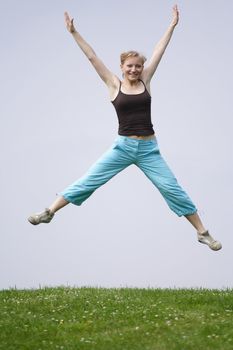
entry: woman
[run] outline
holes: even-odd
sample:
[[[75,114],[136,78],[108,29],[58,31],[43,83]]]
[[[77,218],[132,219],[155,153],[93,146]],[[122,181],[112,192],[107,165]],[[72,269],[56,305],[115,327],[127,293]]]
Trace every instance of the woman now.
[[[164,160],[161,156],[155,136],[150,113],[151,102],[150,89],[150,82],[155,72],[177,24],[179,19],[178,7],[174,5],[172,20],[168,28],[156,46],[148,65],[144,68],[145,57],[135,51],[131,51],[121,54],[122,81],[107,68],[91,47],[76,30],[72,19],[65,13],[66,27],[108,88],[111,101],[116,110],[119,122],[118,136],[113,145],[89,170],[83,177],[65,189],[49,208],[42,212],[31,215],[28,219],[31,224],[49,223],[58,210],[70,203],[80,205],[97,189],[129,165],[134,164],[139,167],[158,189],[171,209],[179,216],[185,216],[197,231],[197,237],[199,242],[206,244],[213,250],[218,250],[222,247],[220,242],[215,241],[203,225],[194,204],[182,188],[178,184],[176,179]]]

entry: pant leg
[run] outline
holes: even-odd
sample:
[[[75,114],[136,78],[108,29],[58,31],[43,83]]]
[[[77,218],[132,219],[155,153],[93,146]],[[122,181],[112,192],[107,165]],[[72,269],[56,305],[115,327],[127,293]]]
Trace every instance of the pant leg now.
[[[65,190],[60,193],[67,201],[79,206],[89,197],[91,196],[94,191],[107,182],[114,176],[131,164],[132,164],[132,160],[124,151],[119,145],[118,139],[116,140],[113,145],[108,151],[104,153],[102,157],[97,160],[89,169],[85,175],[66,188]]]
[[[146,147],[144,146],[143,152],[139,153],[137,163],[136,165],[140,168],[158,189],[166,201],[171,210],[175,212],[178,216],[189,215],[194,214],[197,210],[195,206],[187,194],[178,183],[176,178],[161,155],[160,152],[157,141],[153,141]]]

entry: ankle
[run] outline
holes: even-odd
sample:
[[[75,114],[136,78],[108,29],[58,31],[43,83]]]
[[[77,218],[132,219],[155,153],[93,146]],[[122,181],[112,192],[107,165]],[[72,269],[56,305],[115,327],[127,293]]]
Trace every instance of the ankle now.
[[[207,231],[209,230],[203,229],[205,230],[199,230],[196,232],[200,235],[203,235],[209,232]]]
[[[56,211],[57,210],[53,210],[55,209],[49,207],[48,209],[51,215],[54,215]]]

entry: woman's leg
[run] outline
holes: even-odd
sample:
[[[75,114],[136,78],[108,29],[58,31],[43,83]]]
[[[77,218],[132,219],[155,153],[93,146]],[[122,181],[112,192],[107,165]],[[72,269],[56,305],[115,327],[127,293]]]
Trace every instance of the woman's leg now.
[[[101,156],[89,169],[83,176],[69,186],[63,191],[60,194],[63,198],[66,201],[79,206],[85,201],[99,188],[109,181],[113,177],[130,165],[132,161],[131,157],[126,153],[122,146],[117,140],[110,149]]]
[[[179,216],[185,216],[189,222],[193,225],[197,231],[197,236],[199,242],[206,244],[213,250],[218,250],[222,247],[220,242],[214,240],[204,226],[198,214],[195,206],[184,190],[181,187],[178,183],[175,177],[166,163],[162,157],[159,150],[157,143],[155,142],[150,148],[148,143],[148,148],[147,153],[145,145],[142,153],[143,157],[139,157],[136,165],[142,170],[145,174],[159,190],[163,196],[171,210],[172,210]]]
[[[179,216],[190,216],[192,221],[193,215],[196,219],[198,217],[194,214],[197,212],[197,209],[187,194],[178,183],[177,180],[160,153],[158,145],[156,141],[139,146],[141,146],[141,157],[139,152],[138,160],[136,164],[152,182],[157,188],[160,192],[164,198],[171,210],[175,212]]]
[[[28,220],[31,224],[36,225],[42,223],[48,223],[53,219],[54,213],[68,204],[72,203],[79,206],[88,198],[91,196],[94,191],[103,185],[107,182],[114,176],[121,171],[131,164],[132,164],[132,160],[124,150],[123,148],[118,145],[118,140],[116,140],[113,145],[108,151],[104,153],[102,157],[98,159],[96,163],[91,166],[91,167],[85,175],[71,185],[67,187],[51,205],[50,207],[45,209],[45,211],[31,215]]]
[[[204,227],[202,222],[198,214],[196,213],[189,215],[185,215],[185,216],[187,219],[194,227],[200,234],[206,232],[206,228]]]
[[[61,196],[59,196],[51,205],[49,208],[50,212],[54,213],[53,214],[59,210],[60,209],[64,207],[70,203]]]

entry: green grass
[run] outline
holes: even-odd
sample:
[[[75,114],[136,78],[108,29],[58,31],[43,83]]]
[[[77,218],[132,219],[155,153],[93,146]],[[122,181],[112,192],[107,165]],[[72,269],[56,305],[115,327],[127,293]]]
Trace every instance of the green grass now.
[[[129,288],[115,289],[93,288],[60,288],[46,288],[35,290],[17,290],[13,289],[0,291],[0,349],[9,350],[38,350],[49,349],[54,350],[58,349],[71,350],[75,349],[112,350],[209,350],[233,350],[233,290],[179,289],[137,289]]]

